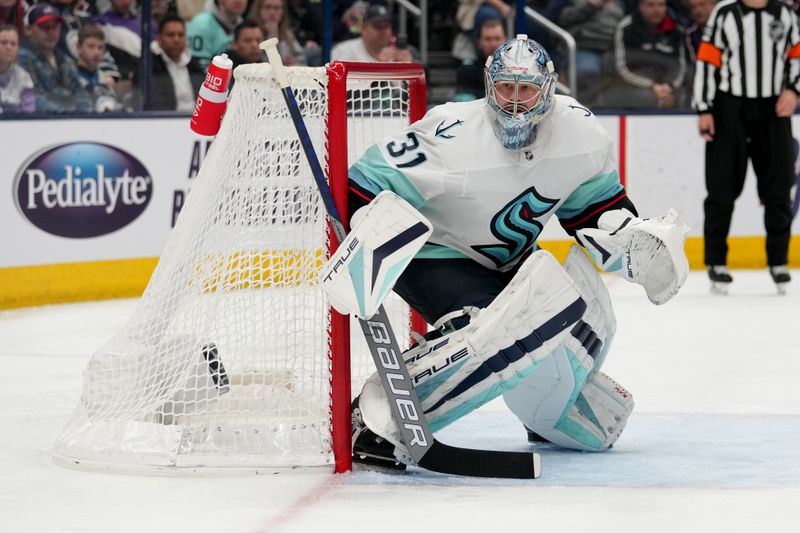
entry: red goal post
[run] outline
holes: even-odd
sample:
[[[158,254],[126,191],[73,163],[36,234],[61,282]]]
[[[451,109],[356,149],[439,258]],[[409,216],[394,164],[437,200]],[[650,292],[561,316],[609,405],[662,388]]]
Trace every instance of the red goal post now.
[[[348,100],[349,82],[365,82],[384,81],[404,83],[407,90],[406,114],[409,125],[424,117],[427,107],[425,71],[421,65],[404,63],[375,63],[334,61],[327,66],[328,81],[327,150],[328,157],[327,164],[332,193],[337,207],[345,222],[349,219],[348,200],[348,170],[353,154],[349,153],[348,141],[353,134],[348,129],[348,114],[352,113]],[[332,309],[330,342],[332,372],[331,393],[332,437],[336,473],[348,471],[351,467],[351,437],[352,429],[350,408],[352,397],[351,384],[350,333],[350,319]],[[410,320],[410,329],[418,333],[427,332],[427,324],[421,316],[412,310]],[[330,242],[336,242],[329,227]],[[384,110],[378,109],[379,116]],[[335,244],[331,252],[335,251]]]

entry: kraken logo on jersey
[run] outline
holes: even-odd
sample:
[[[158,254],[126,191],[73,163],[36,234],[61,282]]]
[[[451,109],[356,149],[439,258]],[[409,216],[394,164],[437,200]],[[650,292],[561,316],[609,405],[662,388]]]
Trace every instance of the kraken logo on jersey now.
[[[492,219],[490,228],[493,235],[504,244],[494,245],[479,245],[471,246],[474,250],[488,258],[496,264],[499,270],[517,260],[525,252],[530,250],[541,232],[543,225],[537,219],[554,208],[559,200],[543,197],[532,187],[505,205]]]

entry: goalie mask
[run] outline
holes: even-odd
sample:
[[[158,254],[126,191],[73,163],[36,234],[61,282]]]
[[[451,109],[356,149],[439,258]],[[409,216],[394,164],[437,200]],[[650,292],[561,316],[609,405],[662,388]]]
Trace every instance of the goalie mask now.
[[[487,59],[485,71],[486,103],[495,135],[506,148],[517,150],[522,149],[532,144],[536,137],[538,124],[550,108],[557,78],[553,64],[547,52],[541,45],[523,33],[503,44]]]

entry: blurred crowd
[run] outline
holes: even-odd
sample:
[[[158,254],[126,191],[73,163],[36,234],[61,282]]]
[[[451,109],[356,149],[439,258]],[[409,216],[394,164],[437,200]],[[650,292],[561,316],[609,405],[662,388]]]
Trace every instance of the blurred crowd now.
[[[285,65],[322,65],[323,0],[152,0],[150,55],[152,68],[150,98],[143,99],[141,65],[143,25],[137,0],[0,0],[0,112],[89,112],[155,110],[190,111],[207,66],[215,55],[226,52],[235,65],[265,61],[259,42],[276,36]],[[577,44],[575,62],[578,99],[589,106],[610,107],[688,108],[696,49],[716,0],[528,0],[528,6],[572,35]],[[516,3],[498,0],[429,1],[430,17],[449,22],[455,84],[449,98],[461,101],[484,97],[483,66],[488,55],[508,37],[507,28],[515,27]],[[333,46],[330,59],[366,61],[420,61],[418,28],[411,24],[414,40],[398,32],[397,3],[333,0]],[[571,60],[562,42],[534,21],[527,20],[526,32],[550,51],[562,82],[568,82],[566,65]]]
[[[236,65],[266,60],[258,44],[265,39],[276,37],[283,60],[288,65],[319,65],[322,61],[319,36],[321,9],[309,9],[316,2],[279,0],[152,0],[149,48],[151,69],[150,96],[145,102],[141,64],[144,27],[137,0],[51,0],[47,2],[32,0],[0,0],[0,113],[40,112],[83,113],[138,110],[191,111],[208,65],[215,55],[227,53]]]
[[[702,37],[704,27],[717,0],[537,0],[528,2],[529,6],[540,15],[569,33],[574,38],[576,46],[575,63],[577,95],[584,104],[597,107],[689,108],[696,51]],[[457,19],[461,32],[454,45],[453,53],[463,59],[456,99],[483,96],[479,73],[488,54],[505,38],[506,21],[515,14],[503,0],[460,0]],[[529,19],[526,25],[527,33],[540,41],[551,54],[561,81],[568,84],[566,65],[569,61],[566,45],[552,33],[548,33],[543,26]]]

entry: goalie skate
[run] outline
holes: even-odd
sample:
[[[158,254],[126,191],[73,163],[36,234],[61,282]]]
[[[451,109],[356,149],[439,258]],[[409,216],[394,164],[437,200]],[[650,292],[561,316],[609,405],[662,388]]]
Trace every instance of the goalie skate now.
[[[363,421],[359,407],[358,408],[358,396],[353,402],[352,407],[353,463],[363,465],[369,469],[376,469],[387,471],[402,472],[406,469],[406,465],[394,456],[395,447],[392,443],[376,434],[367,428]]]

